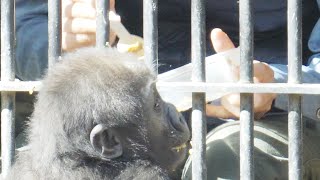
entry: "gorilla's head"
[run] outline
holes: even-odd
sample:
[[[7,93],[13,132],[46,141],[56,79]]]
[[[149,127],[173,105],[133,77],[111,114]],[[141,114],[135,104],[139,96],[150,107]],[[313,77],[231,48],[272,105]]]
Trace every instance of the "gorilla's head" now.
[[[110,166],[122,167],[129,162],[134,162],[138,160],[145,160],[162,168],[169,172],[173,170],[185,160],[187,150],[186,145],[190,137],[190,132],[182,115],[176,111],[175,107],[163,101],[156,90],[156,77],[143,62],[139,61],[133,56],[126,54],[121,54],[112,49],[85,48],[67,55],[49,71],[43,82],[43,86],[39,93],[31,123],[31,129],[30,140],[33,151],[42,159],[60,160],[64,162],[69,161],[79,166],[99,166],[99,168]],[[119,174],[116,170],[112,169],[115,175]]]

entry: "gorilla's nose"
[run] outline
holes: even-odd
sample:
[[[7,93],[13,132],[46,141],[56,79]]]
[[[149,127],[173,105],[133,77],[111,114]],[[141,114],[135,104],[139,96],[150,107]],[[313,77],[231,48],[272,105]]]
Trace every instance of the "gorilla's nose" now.
[[[170,115],[170,122],[174,129],[178,131],[179,132],[183,133],[189,131],[189,129],[185,119],[180,112],[179,113],[173,105],[169,105],[168,110],[168,111]]]
[[[178,131],[183,132],[185,132],[188,128],[187,124],[183,116],[178,112],[177,113],[179,117],[177,118],[173,118],[171,123],[174,128]]]

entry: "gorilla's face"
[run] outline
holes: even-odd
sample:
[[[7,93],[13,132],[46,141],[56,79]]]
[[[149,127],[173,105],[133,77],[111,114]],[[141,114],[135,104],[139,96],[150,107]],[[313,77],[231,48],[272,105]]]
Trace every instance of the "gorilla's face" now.
[[[151,153],[152,158],[157,162],[163,167],[170,171],[176,169],[180,164],[184,162],[187,152],[187,144],[190,138],[190,132],[188,128],[187,124],[184,118],[176,109],[173,105],[167,103],[162,100],[153,84],[151,87],[147,104],[145,107],[147,107],[146,111],[147,111],[149,121],[146,122],[146,126],[148,131],[149,141]]]
[[[109,128],[97,126],[91,133],[92,135],[92,143],[96,150],[102,154],[104,158],[109,159],[117,160],[121,161],[125,159],[135,161],[139,159],[148,160],[164,169],[170,174],[183,164],[186,159],[188,143],[190,139],[190,132],[186,122],[182,114],[178,112],[174,106],[163,101],[157,92],[153,77],[151,78],[143,85],[145,86],[135,89],[136,95],[127,95],[126,97],[128,105],[135,101],[135,106],[126,105],[131,108],[129,120],[124,124],[120,126],[116,126]],[[118,117],[121,113],[128,112],[128,109],[122,108],[116,108]],[[130,89],[134,89],[134,87],[130,85]]]

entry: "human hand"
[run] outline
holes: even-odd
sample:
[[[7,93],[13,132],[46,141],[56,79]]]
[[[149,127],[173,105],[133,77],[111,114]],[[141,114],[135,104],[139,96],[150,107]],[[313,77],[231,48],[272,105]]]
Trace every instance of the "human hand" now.
[[[207,116],[222,118],[232,118],[239,119],[240,113],[240,94],[231,94],[225,96],[221,98],[221,106],[214,105],[208,104],[206,107],[206,112]],[[255,119],[259,119],[267,112],[271,109],[272,103],[276,96],[275,94],[265,93],[261,93],[259,94],[254,94],[254,105],[253,110],[255,114]],[[255,60],[253,62],[253,69],[254,73],[253,77],[254,83],[268,83],[273,82],[274,78],[274,71],[270,68],[268,64]],[[236,47],[234,45],[228,36],[220,29],[213,29],[211,33],[211,40],[214,48],[217,53],[225,51]],[[234,77],[239,80],[239,67],[233,73]]]
[[[96,29],[96,15],[95,0],[62,0],[62,49],[65,51],[71,51],[77,48],[94,45],[96,40],[95,41],[96,35],[95,37]],[[116,37],[114,33],[110,31],[109,42],[111,44],[113,43]],[[115,0],[110,0],[110,10],[115,11]]]

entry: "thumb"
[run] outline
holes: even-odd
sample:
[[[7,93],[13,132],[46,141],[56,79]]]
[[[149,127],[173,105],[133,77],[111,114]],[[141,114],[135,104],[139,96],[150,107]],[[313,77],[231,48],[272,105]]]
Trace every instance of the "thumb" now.
[[[217,53],[225,51],[236,47],[234,45],[233,43],[226,33],[221,30],[222,29],[216,28],[211,31],[211,41],[214,49]]]
[[[218,105],[207,104],[206,107],[206,115],[210,117],[222,118],[223,119],[230,119],[230,118],[234,119],[238,119],[240,118],[236,116],[230,112],[222,106]]]

